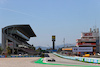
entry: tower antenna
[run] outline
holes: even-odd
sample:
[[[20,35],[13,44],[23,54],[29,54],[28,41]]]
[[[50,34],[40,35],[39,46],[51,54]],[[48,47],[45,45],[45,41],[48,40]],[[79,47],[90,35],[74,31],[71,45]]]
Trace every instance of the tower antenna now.
[[[97,28],[96,23],[96,18],[95,21],[95,30]]]

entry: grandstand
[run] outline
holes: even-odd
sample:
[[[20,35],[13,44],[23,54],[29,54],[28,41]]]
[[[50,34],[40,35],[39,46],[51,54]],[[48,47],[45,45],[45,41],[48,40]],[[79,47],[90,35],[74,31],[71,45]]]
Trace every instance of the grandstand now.
[[[28,42],[31,37],[36,37],[36,35],[30,26],[31,25],[9,25],[11,26],[7,26],[3,28],[2,29],[2,46],[3,52],[1,53],[7,53],[7,48],[9,47],[11,51],[11,54],[19,54],[20,53],[27,54],[25,53],[29,54],[33,54],[36,52],[28,47],[34,47],[27,42],[27,40]]]

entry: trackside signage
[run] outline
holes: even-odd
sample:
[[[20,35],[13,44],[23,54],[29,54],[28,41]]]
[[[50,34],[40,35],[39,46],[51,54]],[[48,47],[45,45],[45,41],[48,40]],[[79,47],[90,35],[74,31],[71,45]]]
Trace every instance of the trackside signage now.
[[[13,42],[8,42],[8,46],[12,46],[13,44]]]
[[[81,37],[98,37],[99,35],[99,33],[81,33]]]
[[[55,41],[55,37],[56,38],[53,34],[52,39],[52,41]]]
[[[73,47],[72,50],[74,52],[93,52],[93,47]]]

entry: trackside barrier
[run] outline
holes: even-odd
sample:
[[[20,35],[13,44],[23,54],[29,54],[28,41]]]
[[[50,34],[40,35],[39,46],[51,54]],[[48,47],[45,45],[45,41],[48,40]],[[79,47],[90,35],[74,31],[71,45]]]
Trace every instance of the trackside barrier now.
[[[5,56],[0,56],[0,58],[5,58]]]
[[[96,63],[100,64],[100,59],[95,58],[91,58],[81,57],[76,57],[64,56],[56,53],[52,53],[60,57],[68,59],[81,61],[91,63]]]
[[[18,58],[23,57],[41,57],[39,56],[6,56],[0,55],[0,58],[13,58],[17,57],[15,58],[20,57]]]

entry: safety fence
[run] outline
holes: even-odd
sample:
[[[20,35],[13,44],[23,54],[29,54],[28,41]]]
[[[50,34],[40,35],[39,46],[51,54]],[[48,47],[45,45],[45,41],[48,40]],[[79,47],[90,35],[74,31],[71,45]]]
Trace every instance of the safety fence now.
[[[74,60],[85,62],[91,63],[95,63],[100,64],[100,59],[98,58],[93,58],[81,57],[75,57],[69,56],[65,56],[55,53],[53,53],[53,54],[63,58]]]

